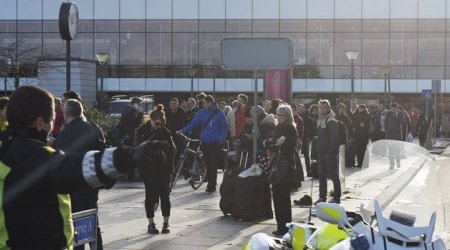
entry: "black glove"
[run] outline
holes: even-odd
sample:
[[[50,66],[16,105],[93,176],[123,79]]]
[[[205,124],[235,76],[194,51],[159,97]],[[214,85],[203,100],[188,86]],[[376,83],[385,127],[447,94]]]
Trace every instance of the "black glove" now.
[[[126,174],[130,169],[135,168],[142,164],[148,164],[156,161],[159,165],[161,161],[165,162],[166,158],[163,150],[166,150],[170,145],[165,141],[156,141],[146,141],[135,147],[130,147],[122,146],[117,148],[114,152],[114,164],[119,172]]]

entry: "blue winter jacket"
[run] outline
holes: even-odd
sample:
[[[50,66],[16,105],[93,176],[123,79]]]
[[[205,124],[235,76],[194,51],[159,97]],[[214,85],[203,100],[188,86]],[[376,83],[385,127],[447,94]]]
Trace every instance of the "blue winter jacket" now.
[[[206,144],[221,143],[225,141],[228,129],[228,125],[226,121],[224,113],[220,111],[216,103],[213,103],[210,108],[206,109],[204,108],[199,111],[188,125],[180,130],[184,135],[189,133],[199,125],[202,129],[201,128],[200,140]],[[209,120],[208,124],[205,124],[215,111],[217,113]]]

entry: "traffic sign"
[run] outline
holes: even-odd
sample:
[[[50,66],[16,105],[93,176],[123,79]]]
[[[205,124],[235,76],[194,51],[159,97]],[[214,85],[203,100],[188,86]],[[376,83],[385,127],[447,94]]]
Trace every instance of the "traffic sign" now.
[[[432,89],[422,89],[422,99],[428,101],[432,99]]]

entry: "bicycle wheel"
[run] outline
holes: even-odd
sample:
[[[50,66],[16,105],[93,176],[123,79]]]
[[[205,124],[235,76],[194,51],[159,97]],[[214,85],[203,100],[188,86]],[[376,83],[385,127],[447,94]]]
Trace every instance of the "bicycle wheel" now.
[[[186,162],[184,157],[182,156],[179,160],[177,166],[176,164],[174,175],[172,177],[170,185],[170,189],[168,190],[172,191],[176,184],[178,179],[181,172],[184,168],[185,162]]]
[[[191,172],[191,177],[189,181],[189,183],[192,187],[196,191],[203,183],[205,179],[207,172],[205,161],[203,157],[198,157],[200,158],[196,158],[194,163],[193,164]]]

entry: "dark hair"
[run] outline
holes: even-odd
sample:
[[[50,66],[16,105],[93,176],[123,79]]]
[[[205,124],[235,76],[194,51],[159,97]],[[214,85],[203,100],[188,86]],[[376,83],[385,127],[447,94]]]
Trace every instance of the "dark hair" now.
[[[62,94],[64,95],[62,95],[66,100],[71,99],[75,99],[79,101],[80,102],[82,102],[81,96],[76,92],[74,91],[68,91]]]
[[[6,106],[8,103],[10,99],[7,97],[1,97],[0,100],[0,109],[3,110]]]
[[[32,124],[38,117],[42,117],[45,122],[49,122],[54,113],[54,99],[52,94],[43,88],[33,85],[25,85],[27,86],[22,86],[16,89],[13,93],[8,104],[7,113],[7,119],[9,123],[9,127],[12,129],[21,129],[30,128]]]
[[[392,107],[390,108],[398,108],[398,103],[396,102],[392,102],[390,106]]]
[[[170,102],[174,102],[179,103],[179,102],[178,98],[172,98],[171,97]]]
[[[132,106],[134,104],[141,104],[142,102],[142,100],[138,97],[133,97],[131,98],[131,102]]]
[[[363,109],[365,113],[369,114],[369,112],[367,106],[364,104],[359,104],[358,107],[359,108]]]
[[[281,99],[275,99],[271,100],[271,112],[269,113],[276,114],[276,111],[280,105],[282,101]]]
[[[315,109],[319,110],[318,109],[318,105],[316,104],[312,104],[309,109],[309,111],[312,115],[312,111]]]
[[[81,117],[83,110],[82,104],[77,100],[75,99],[69,99],[65,102],[64,107],[64,113],[71,117],[77,118],[75,117]]]
[[[166,121],[164,107],[162,104],[158,104],[154,110],[152,111],[151,112],[149,116],[150,116],[150,119],[154,121],[159,120],[164,124],[166,124]]]
[[[210,95],[207,95],[204,99],[204,101],[210,102],[214,102],[214,97]]]

